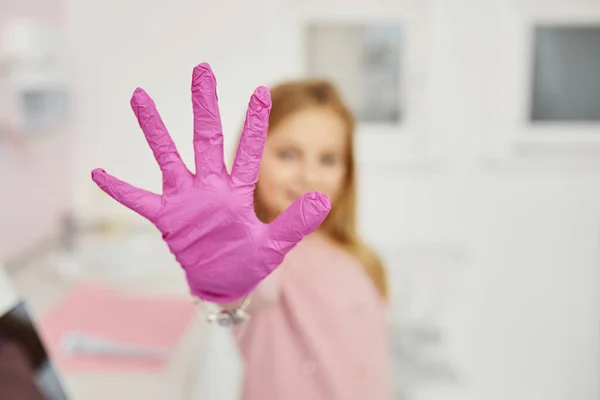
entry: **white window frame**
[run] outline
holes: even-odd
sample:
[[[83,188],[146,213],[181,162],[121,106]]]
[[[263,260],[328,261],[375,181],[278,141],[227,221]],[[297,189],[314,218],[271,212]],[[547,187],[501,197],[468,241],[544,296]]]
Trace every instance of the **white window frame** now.
[[[280,7],[281,17],[280,24],[291,23],[291,25],[283,28],[291,32],[298,54],[287,54],[297,59],[297,69],[289,72],[280,78],[295,78],[307,76],[307,37],[306,32],[309,25],[316,22],[367,23],[402,23],[405,40],[401,55],[401,96],[402,116],[398,123],[359,123],[357,127],[356,150],[358,163],[372,166],[420,162],[428,159],[426,148],[428,93],[426,88],[429,51],[431,47],[430,38],[430,25],[427,20],[426,7],[412,2],[380,3],[364,3],[308,2],[289,4],[286,9]],[[273,52],[281,54],[278,47],[283,51],[291,43],[281,43],[272,48]]]
[[[532,75],[534,59],[535,33],[536,26],[543,25],[570,26],[574,25],[585,26],[600,26],[600,7],[575,2],[569,5],[555,5],[549,4],[531,5],[522,10],[521,27],[523,35],[522,49],[524,57],[521,66],[518,83],[521,89],[518,91],[520,98],[516,99],[515,104],[518,108],[518,115],[521,127],[519,134],[516,139],[517,146],[524,145],[529,147],[537,145],[546,148],[555,148],[566,144],[565,148],[570,148],[574,145],[600,144],[600,122],[592,121],[588,122],[554,121],[543,122],[539,121],[534,122],[530,120],[530,110],[532,98]]]

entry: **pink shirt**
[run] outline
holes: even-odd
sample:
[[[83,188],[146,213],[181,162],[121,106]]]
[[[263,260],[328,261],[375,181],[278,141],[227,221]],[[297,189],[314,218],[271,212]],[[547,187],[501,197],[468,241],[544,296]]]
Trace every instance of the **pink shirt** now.
[[[388,336],[385,307],[370,280],[357,260],[331,244],[323,237],[313,235],[306,238],[287,255],[284,262],[255,292],[250,310],[253,318],[242,328],[241,349],[246,363],[243,396],[243,400],[390,400]]]

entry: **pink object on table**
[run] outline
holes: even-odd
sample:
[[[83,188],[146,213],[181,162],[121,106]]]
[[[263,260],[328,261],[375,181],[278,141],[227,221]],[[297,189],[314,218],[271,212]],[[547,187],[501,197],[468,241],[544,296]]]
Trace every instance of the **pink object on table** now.
[[[327,196],[318,192],[307,193],[297,200],[270,224],[263,224],[254,213],[253,196],[265,144],[271,106],[270,91],[265,87],[258,87],[251,97],[235,160],[230,175],[225,167],[223,149],[223,137],[215,77],[208,64],[202,63],[194,69],[191,87],[194,119],[194,133],[195,173],[190,172],[183,162],[152,100],[145,91],[137,88],[131,100],[131,105],[163,174],[163,191],[160,195],[135,187],[108,174],[102,168],[92,171],[92,178],[102,190],[119,202],[149,220],[158,228],[173,254],[185,271],[189,286],[193,294],[205,300],[221,303],[233,302],[247,295],[282,262],[286,254],[304,237],[319,227],[330,211],[330,202]]]
[[[65,371],[81,372],[95,370],[137,370],[141,371],[160,370],[165,367],[169,360],[144,360],[125,357],[87,356],[65,354],[61,345],[64,335],[70,332],[80,332],[95,337],[99,337],[125,345],[130,345],[155,349],[175,349],[186,329],[194,312],[193,302],[189,299],[173,298],[127,296],[111,290],[100,284],[80,284],[65,297],[58,306],[51,310],[41,321],[41,330],[50,354],[56,366]]]

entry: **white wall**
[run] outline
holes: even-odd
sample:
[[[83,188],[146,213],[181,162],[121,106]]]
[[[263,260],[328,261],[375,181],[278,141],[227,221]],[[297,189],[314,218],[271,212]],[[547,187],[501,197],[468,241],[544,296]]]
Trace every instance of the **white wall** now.
[[[119,214],[123,209],[95,188],[89,177],[89,172],[96,167],[103,167],[110,173],[146,188],[160,191],[161,178],[154,160],[129,106],[129,98],[137,86],[143,86],[153,97],[185,161],[193,167],[192,140],[192,117],[190,95],[191,73],[194,66],[203,61],[209,61],[217,76],[223,126],[228,134],[226,140],[230,147],[242,124],[247,103],[254,88],[261,84],[267,84],[275,66],[269,66],[267,50],[260,44],[267,40],[266,24],[271,15],[263,10],[261,2],[237,2],[234,8],[228,3],[211,4],[182,1],[149,5],[147,1],[109,2],[100,3],[72,0],[68,6],[69,31],[72,39],[73,67],[78,113],[75,121],[78,153],[73,175],[76,182],[76,203],[84,216]]]
[[[362,156],[369,161],[362,165],[362,221],[365,235],[375,243],[390,263],[394,287],[401,288],[408,269],[427,264],[428,254],[455,250],[466,255],[466,266],[451,272],[457,296],[451,297],[442,321],[447,330],[448,349],[463,375],[464,386],[452,392],[424,390],[420,398],[496,400],[515,399],[534,400],[592,399],[600,396],[600,343],[598,283],[600,198],[598,153],[583,159],[566,150],[542,151],[533,159],[518,156],[523,143],[514,140],[527,133],[521,119],[526,61],[523,14],[542,3],[510,1],[445,0],[428,2],[418,8],[426,18],[416,20],[427,25],[428,61],[413,89],[425,99],[418,122],[408,134],[422,138],[421,154],[390,164],[372,163],[380,151],[385,153],[396,139],[361,131]],[[284,13],[287,2],[272,0],[210,3],[185,1],[155,2],[137,0],[100,2],[69,0],[67,10],[73,57],[72,63],[78,110],[75,128],[77,154],[73,162],[74,195],[80,215],[90,218],[105,216],[138,219],[95,189],[89,178],[89,170],[97,166],[140,186],[156,190],[161,187],[158,169],[128,106],[128,98],[137,85],[146,88],[154,98],[188,165],[192,165],[189,87],[192,66],[202,61],[210,62],[217,75],[222,116],[228,144],[232,145],[253,87],[300,73],[295,26]],[[600,12],[600,4],[564,1],[558,5]],[[395,303],[396,318],[403,318],[403,304]]]

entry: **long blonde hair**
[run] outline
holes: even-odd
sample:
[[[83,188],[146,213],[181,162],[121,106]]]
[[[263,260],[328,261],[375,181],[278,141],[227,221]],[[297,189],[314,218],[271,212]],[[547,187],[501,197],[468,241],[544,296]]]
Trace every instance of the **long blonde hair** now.
[[[344,103],[339,93],[330,82],[322,80],[304,80],[283,83],[271,88],[272,109],[269,120],[269,131],[295,112],[308,108],[319,107],[329,108],[338,114],[346,123],[349,141],[348,145],[346,182],[337,200],[332,206],[332,210],[320,228],[324,234],[331,238],[334,242],[359,260],[383,300],[388,300],[388,285],[385,269],[380,259],[364,242],[358,234],[356,224],[356,176],[354,154],[354,143],[355,123],[353,114]],[[255,191],[255,210],[258,218],[266,222],[266,215]]]

